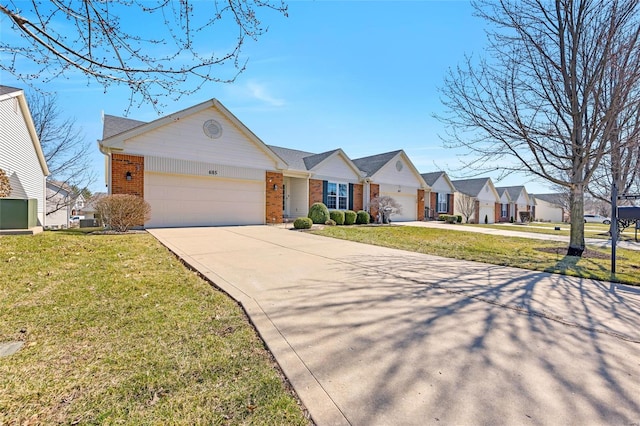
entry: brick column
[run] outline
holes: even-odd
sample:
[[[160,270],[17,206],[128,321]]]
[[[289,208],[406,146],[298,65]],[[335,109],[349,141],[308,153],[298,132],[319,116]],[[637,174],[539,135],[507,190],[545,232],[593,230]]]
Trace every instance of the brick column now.
[[[500,222],[501,214],[501,204],[497,203],[495,205],[495,218],[494,223],[498,223]]]
[[[283,173],[273,172],[266,171],[266,188],[265,224],[283,223]]]
[[[479,200],[476,199],[474,203],[474,208],[475,214],[474,212],[475,218],[475,222],[476,224],[480,224],[480,205]]]
[[[361,184],[354,184],[353,187],[353,210],[357,212],[358,211],[363,209],[363,185]]]
[[[370,186],[370,200],[372,201],[379,196],[379,184],[375,184],[371,183]],[[371,202],[370,209],[370,213],[372,220],[372,222],[375,222],[373,218],[377,218],[378,213],[378,209]]]
[[[119,154],[111,154],[111,194],[126,194],[135,195],[144,198],[144,157],[131,155]],[[129,180],[126,179],[130,176]]]
[[[309,207],[315,203],[323,203],[323,180],[311,179],[309,181]]]
[[[417,219],[418,221],[422,221],[426,218],[424,216],[425,206],[425,191],[422,189],[418,189],[417,192]]]
[[[430,206],[429,204],[430,209],[430,213],[431,219],[437,219],[437,193],[431,191],[430,196]]]

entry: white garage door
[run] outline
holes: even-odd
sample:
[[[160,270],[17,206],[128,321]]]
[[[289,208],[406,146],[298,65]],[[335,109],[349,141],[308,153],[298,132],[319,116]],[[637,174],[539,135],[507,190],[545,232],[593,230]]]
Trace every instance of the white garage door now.
[[[417,204],[416,195],[412,195],[395,192],[382,192],[381,190],[381,195],[389,196],[401,205],[402,212],[398,214],[394,214],[391,218],[392,221],[397,222],[409,221],[413,221],[417,220]]]
[[[209,177],[200,177],[164,174],[146,172],[145,177],[145,198],[151,207],[151,220],[144,225],[149,228],[160,227],[237,225],[263,224],[265,219],[264,182],[258,181],[237,180]]]
[[[485,215],[487,218],[488,223],[494,223],[495,221],[495,209],[494,205],[482,205],[481,203],[480,208],[480,212],[479,223],[484,225],[485,221]]]

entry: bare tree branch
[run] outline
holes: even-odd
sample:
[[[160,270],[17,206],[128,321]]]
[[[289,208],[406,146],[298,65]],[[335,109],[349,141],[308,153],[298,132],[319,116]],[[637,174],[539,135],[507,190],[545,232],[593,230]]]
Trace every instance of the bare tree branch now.
[[[140,104],[148,102],[157,106],[160,98],[168,96],[175,98],[194,93],[207,82],[232,82],[245,68],[247,62],[240,59],[241,49],[246,39],[256,39],[268,30],[258,18],[257,9],[266,9],[287,15],[287,6],[280,0],[219,0],[205,1],[183,0],[179,1],[163,0],[57,0],[44,2],[3,1],[0,5],[0,19],[5,18],[17,35],[0,40],[0,69],[29,84],[34,81],[47,82],[60,77],[69,77],[79,72],[101,84],[105,89],[113,84],[124,84],[131,89],[130,107],[136,100]]]

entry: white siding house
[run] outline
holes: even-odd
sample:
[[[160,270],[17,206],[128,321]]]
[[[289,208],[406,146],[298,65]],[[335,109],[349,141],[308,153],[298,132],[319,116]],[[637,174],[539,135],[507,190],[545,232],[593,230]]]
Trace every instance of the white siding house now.
[[[4,170],[9,178],[12,190],[10,198],[31,199],[37,199],[37,211],[39,226],[45,226],[46,222],[45,217],[46,206],[45,199],[46,188],[45,180],[49,173],[46,162],[32,119],[23,90],[5,86],[0,86],[0,168]]]

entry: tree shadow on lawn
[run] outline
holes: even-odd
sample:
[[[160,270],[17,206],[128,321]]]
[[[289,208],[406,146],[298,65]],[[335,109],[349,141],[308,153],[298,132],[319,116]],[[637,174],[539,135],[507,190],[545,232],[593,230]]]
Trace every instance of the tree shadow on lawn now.
[[[260,302],[273,321],[353,424],[436,423],[513,424],[525,421],[537,423],[637,423],[640,405],[637,399],[639,367],[634,355],[640,338],[640,298],[636,295],[610,291],[608,285],[598,281],[407,253],[403,255],[340,260],[351,265],[346,270],[343,265],[327,271],[326,278],[306,281],[262,294]]]

